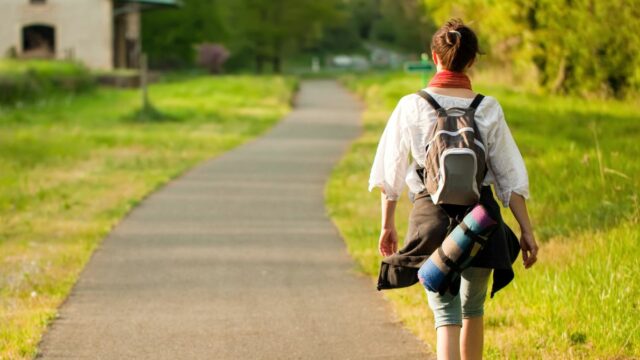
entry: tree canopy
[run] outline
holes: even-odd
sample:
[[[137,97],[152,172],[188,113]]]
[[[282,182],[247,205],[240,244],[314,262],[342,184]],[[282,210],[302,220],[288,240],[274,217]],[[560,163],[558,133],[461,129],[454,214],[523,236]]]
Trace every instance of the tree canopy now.
[[[423,0],[427,11],[438,24],[453,16],[461,17],[477,30],[491,61],[501,66],[509,66],[513,71],[522,75],[532,74],[537,82],[547,90],[560,93],[593,94],[621,96],[630,91],[637,91],[640,87],[640,0],[463,0],[455,3],[432,0]]]
[[[277,72],[281,71],[283,61],[302,53],[323,54],[334,52],[364,52],[364,43],[374,43],[416,54],[428,48],[430,37],[440,24],[452,17],[460,17],[478,32],[482,48],[488,55],[487,63],[536,82],[543,88],[553,92],[623,96],[640,88],[640,0],[463,0],[452,2],[432,0],[183,0],[184,6],[176,10],[151,11],[143,14],[143,45],[155,65],[182,66],[193,64],[196,44],[207,42],[222,43],[231,53],[227,69],[252,68],[259,72],[268,67]]]
[[[420,52],[425,48],[430,27],[423,22],[428,19],[419,0],[183,0],[184,6],[178,9],[148,12],[143,15],[143,42],[145,50],[150,54],[156,65],[178,66],[192,63],[194,56],[193,46],[202,42],[218,42],[223,44],[231,51],[230,68],[251,66],[260,72],[267,63],[276,72],[280,71],[283,59],[305,51],[320,54],[335,51],[360,51],[364,42],[369,41],[383,43],[409,52]]]

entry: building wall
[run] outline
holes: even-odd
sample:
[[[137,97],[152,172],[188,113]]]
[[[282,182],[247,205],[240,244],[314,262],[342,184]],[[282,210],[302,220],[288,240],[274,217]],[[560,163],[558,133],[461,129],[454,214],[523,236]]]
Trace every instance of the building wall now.
[[[20,55],[22,51],[22,28],[29,25],[38,24],[53,26],[55,30],[55,58],[63,59],[70,54],[76,59],[84,63],[91,68],[104,69],[113,69],[113,37],[112,4],[111,0],[46,0],[45,4],[30,4],[30,0],[0,0],[0,51],[3,56],[12,45]]]

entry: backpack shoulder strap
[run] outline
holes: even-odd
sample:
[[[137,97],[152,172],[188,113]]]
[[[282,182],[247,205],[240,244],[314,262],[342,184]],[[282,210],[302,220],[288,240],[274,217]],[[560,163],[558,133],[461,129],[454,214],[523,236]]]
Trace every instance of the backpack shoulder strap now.
[[[485,96],[481,94],[477,94],[475,98],[473,100],[469,107],[469,109],[473,109],[475,111],[479,105],[485,97]],[[473,127],[476,132],[476,136],[479,141],[484,144],[485,144],[476,123],[473,120]],[[486,176],[487,172],[489,171],[490,163],[488,154],[485,149],[485,161],[486,159],[485,173],[483,177]]]
[[[476,96],[469,107],[474,109],[475,111],[479,105],[484,98],[484,95],[480,94],[477,94]]]
[[[425,91],[424,90],[420,90],[416,93],[426,100],[436,111],[440,111],[442,108],[438,102],[429,94]]]

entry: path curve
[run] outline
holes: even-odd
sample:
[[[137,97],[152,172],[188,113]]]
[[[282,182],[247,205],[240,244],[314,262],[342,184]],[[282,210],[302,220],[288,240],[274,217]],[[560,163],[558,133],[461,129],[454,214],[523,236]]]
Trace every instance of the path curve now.
[[[336,162],[359,131],[360,108],[354,98],[333,80],[303,81],[293,111],[266,135],[193,168],[146,198],[119,223],[97,248],[40,345],[38,358],[146,359],[419,359],[428,357],[426,348],[394,319],[391,308],[370,278],[358,274],[341,238],[326,214],[323,196],[325,182]]]

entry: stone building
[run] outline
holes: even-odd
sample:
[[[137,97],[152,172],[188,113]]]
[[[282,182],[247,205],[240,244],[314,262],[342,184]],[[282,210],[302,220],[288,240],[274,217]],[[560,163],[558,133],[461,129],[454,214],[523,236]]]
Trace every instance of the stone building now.
[[[0,0],[0,52],[6,55],[13,55],[24,58],[46,58],[65,59],[72,58],[82,62],[89,67],[98,69],[133,68],[138,67],[138,58],[141,48],[140,25],[140,12],[149,8],[163,6],[176,6],[178,0]]]

